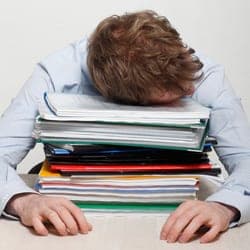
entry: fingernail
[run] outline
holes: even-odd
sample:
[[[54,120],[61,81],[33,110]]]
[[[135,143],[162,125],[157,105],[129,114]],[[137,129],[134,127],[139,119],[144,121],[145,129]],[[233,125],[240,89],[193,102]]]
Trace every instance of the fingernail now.
[[[161,231],[160,235],[162,236],[160,237],[166,238],[167,237],[167,233],[165,231]]]
[[[185,238],[180,237],[178,240],[178,242],[183,243],[185,242]]]
[[[89,231],[85,230],[80,233],[84,234],[88,234],[88,232]]]
[[[92,231],[93,227],[89,222],[88,224],[88,230],[91,231]]]
[[[175,241],[171,238],[170,238],[168,239],[167,240],[168,243],[173,243]]]

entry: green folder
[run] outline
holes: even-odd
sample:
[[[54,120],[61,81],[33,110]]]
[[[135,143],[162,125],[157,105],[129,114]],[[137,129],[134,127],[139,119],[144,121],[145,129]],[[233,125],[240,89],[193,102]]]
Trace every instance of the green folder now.
[[[72,201],[80,208],[83,209],[96,211],[100,210],[104,211],[113,211],[115,210],[120,212],[124,211],[129,212],[170,212],[175,210],[179,205],[180,204],[164,204],[156,203],[152,204],[136,203],[92,203],[76,201]]]

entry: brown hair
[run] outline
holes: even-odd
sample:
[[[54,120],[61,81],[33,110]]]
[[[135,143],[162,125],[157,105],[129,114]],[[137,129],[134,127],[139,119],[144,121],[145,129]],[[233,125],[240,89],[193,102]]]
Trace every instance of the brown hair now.
[[[115,15],[105,19],[99,24],[89,40],[87,64],[94,84],[98,91],[104,96],[114,101],[132,104],[147,104],[153,91],[171,91],[185,94],[189,89],[191,84],[200,77],[199,71],[202,67],[202,63],[194,55],[194,50],[186,46],[182,41],[178,32],[174,29],[166,18],[158,15],[152,11],[143,11],[119,16]]]

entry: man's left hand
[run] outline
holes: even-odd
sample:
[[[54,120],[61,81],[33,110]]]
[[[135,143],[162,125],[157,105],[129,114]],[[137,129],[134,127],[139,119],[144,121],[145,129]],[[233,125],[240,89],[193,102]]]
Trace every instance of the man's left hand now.
[[[187,242],[197,235],[197,231],[201,228],[207,227],[206,233],[201,236],[200,241],[202,243],[207,243],[212,241],[218,236],[220,232],[227,230],[230,223],[235,217],[239,213],[237,209],[220,203],[194,200],[188,200],[180,205],[168,218],[162,229],[160,236],[161,240],[167,240],[167,242],[172,243],[177,241],[182,243]]]

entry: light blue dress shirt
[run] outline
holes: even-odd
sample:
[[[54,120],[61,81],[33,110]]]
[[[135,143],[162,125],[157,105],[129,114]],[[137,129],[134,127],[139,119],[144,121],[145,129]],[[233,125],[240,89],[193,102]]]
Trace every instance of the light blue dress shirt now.
[[[35,191],[26,186],[16,173],[15,169],[18,163],[23,159],[30,149],[34,147],[35,141],[31,136],[34,125],[35,118],[38,113],[38,104],[43,101],[43,96],[44,92],[49,92],[80,93],[92,95],[97,93],[92,84],[89,75],[86,63],[87,49],[87,38],[83,39],[64,48],[50,55],[36,65],[34,72],[3,114],[0,121],[0,213],[5,215],[4,210],[7,203],[12,196],[19,193],[32,192]],[[196,90],[192,97],[203,105],[211,108],[211,113],[209,135],[216,137],[219,142],[215,149],[230,175],[225,184],[215,193],[208,198],[209,201],[218,201],[235,207],[240,211],[241,215],[239,223],[250,222],[250,129],[239,98],[235,94],[226,78],[223,67],[211,61],[202,55],[197,54],[204,64],[203,71],[204,75],[200,81],[196,83]]]

